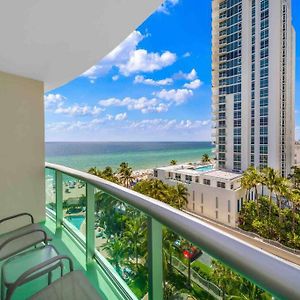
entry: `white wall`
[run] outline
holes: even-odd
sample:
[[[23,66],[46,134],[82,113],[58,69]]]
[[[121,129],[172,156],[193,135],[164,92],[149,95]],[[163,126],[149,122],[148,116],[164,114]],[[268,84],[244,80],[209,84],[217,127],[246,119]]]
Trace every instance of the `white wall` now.
[[[44,219],[45,213],[44,163],[44,119],[43,84],[42,82],[0,72],[0,103],[1,103],[0,116],[0,219],[10,215],[22,212],[31,212],[34,216],[36,221],[40,221]],[[0,234],[8,229],[9,225],[1,224],[0,230]]]

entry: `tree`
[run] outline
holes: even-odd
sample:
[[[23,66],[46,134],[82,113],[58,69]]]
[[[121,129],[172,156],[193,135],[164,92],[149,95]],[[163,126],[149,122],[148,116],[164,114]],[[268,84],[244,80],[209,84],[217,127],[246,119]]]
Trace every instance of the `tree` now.
[[[166,202],[170,205],[178,209],[181,209],[185,207],[188,203],[188,197],[189,195],[187,187],[180,183],[173,187],[169,187],[168,192],[168,196]]]
[[[204,155],[203,153],[202,159],[202,163],[207,163],[211,162],[211,160],[208,154],[206,152]]]
[[[245,191],[245,197],[246,201],[248,201],[250,197],[249,198],[250,192],[250,190],[252,186],[252,184],[250,180],[249,170],[246,170],[243,174],[242,178],[241,179],[241,186]]]
[[[91,167],[88,171],[88,173],[96,176],[99,176],[101,172],[100,171],[100,170],[96,168],[98,167]]]
[[[114,266],[119,275],[122,275],[122,271],[121,264],[126,260],[128,251],[127,245],[123,242],[119,236],[116,236],[112,239],[108,240],[105,244],[101,246],[102,249],[106,251],[109,257],[108,259],[110,263]]]
[[[135,191],[153,198],[160,201],[165,202],[167,201],[168,193],[168,186],[161,181],[161,180],[153,178],[145,180],[144,180],[138,183],[133,187]]]
[[[275,184],[274,190],[276,197],[277,201],[277,205],[279,209],[279,224],[281,224],[282,210],[282,198],[288,196],[289,191],[291,186],[289,180],[283,177],[279,176],[277,179],[276,186]]]
[[[289,200],[292,202],[292,230],[293,236],[295,233],[295,220],[296,210],[300,203],[300,190],[298,189],[292,189],[288,195]]]
[[[269,191],[269,221],[271,221],[271,217],[272,201],[272,196],[278,182],[279,172],[273,169],[274,168],[267,167],[262,170],[262,180],[264,184],[265,185],[266,185]]]
[[[291,174],[289,174],[288,178],[291,180],[295,189],[300,189],[300,168],[296,166],[294,166],[292,167],[293,173]]]
[[[118,170],[118,174],[121,182],[123,186],[129,188],[132,183],[134,179],[134,178],[132,175],[133,171],[131,167],[128,166],[128,163],[122,162]]]
[[[122,240],[128,247],[128,252],[130,256],[132,255],[134,259],[134,267],[136,271],[137,272],[138,272],[139,264],[139,258],[145,255],[147,251],[146,231],[147,227],[144,217],[135,215],[133,218],[127,220]]]
[[[170,163],[170,165],[177,165],[177,161],[175,160],[171,160]]]

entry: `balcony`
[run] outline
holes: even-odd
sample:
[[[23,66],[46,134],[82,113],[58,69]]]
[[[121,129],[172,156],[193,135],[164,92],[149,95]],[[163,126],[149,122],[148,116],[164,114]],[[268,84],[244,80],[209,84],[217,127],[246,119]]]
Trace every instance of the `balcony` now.
[[[46,163],[46,199],[47,221],[43,226],[54,238],[54,244],[59,246],[65,254],[72,253],[73,258],[81,263],[80,268],[85,269],[88,277],[101,295],[110,295],[110,299],[134,299],[147,297],[149,299],[163,299],[164,291],[164,279],[168,275],[163,263],[168,260],[169,255],[166,238],[175,233],[178,237],[172,248],[180,240],[184,240],[197,247],[208,257],[214,257],[258,286],[276,297],[287,299],[298,299],[300,295],[298,285],[300,277],[300,270],[298,266],[291,264],[237,239],[185,213],[158,201],[92,175],[63,166]],[[189,265],[174,254],[172,265],[172,272],[178,273],[183,281],[189,282],[187,286],[190,291],[196,290],[217,299],[222,299],[222,289],[216,284],[207,280],[193,268],[189,271]],[[137,226],[137,231],[135,243],[121,243],[119,250],[119,261],[112,254],[108,248],[113,246],[124,234],[124,227],[118,227],[120,215],[125,221],[128,216]],[[135,251],[144,243],[144,250],[135,256]],[[76,193],[80,196],[76,204],[75,197]],[[110,247],[104,247],[108,242]],[[139,229],[144,230],[143,235]],[[138,282],[143,283],[139,286]]]

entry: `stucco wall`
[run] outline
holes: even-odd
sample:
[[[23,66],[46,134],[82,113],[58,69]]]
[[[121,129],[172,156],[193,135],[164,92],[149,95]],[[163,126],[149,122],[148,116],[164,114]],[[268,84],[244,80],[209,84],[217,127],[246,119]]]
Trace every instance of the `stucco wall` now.
[[[44,219],[45,210],[44,205],[45,192],[44,185],[44,115],[43,92],[43,83],[41,82],[1,72],[0,73],[0,103],[1,103],[0,116],[0,218],[22,212],[28,212],[32,213],[37,221]],[[0,234],[10,228],[12,224],[0,224]]]

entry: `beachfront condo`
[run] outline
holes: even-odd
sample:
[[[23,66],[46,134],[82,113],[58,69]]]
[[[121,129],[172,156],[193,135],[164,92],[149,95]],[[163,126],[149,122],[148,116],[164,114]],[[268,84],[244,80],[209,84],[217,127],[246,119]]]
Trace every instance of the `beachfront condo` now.
[[[243,171],[251,165],[260,168],[268,166],[280,171],[283,176],[287,176],[294,161],[294,147],[295,133],[294,108],[295,56],[295,34],[291,18],[291,0],[213,0],[212,29],[212,79],[213,137],[216,149],[217,166],[222,169],[237,171]]]
[[[162,0],[102,0],[79,1],[65,0],[41,1],[37,0],[25,1],[0,1],[0,104],[0,239],[1,299],[87,299],[132,300],[143,299],[156,300],[180,298],[207,299],[223,299],[231,296],[224,289],[224,285],[235,286],[235,290],[267,296],[260,299],[271,299],[272,295],[279,299],[300,299],[300,268],[284,257],[276,256],[169,205],[88,173],[63,166],[45,162],[45,148],[44,93],[63,85],[89,69],[118,45],[152,13],[161,5]],[[212,171],[214,176],[203,175],[203,182],[219,185],[220,194],[228,195],[232,183],[235,190],[235,178],[226,178],[226,173]],[[70,197],[75,189],[83,194],[78,203]],[[270,19],[277,27],[277,14],[270,10]],[[282,125],[273,123],[267,126],[273,130]],[[269,75],[279,73],[275,64]],[[230,104],[230,96],[225,96],[225,106]],[[174,170],[175,175],[186,180],[178,170]],[[221,3],[231,6],[234,2],[229,0]],[[192,259],[196,260],[198,269],[193,268]],[[231,202],[227,209],[233,210],[235,203]],[[274,82],[272,93],[278,91]],[[290,70],[286,62],[286,77]],[[282,88],[288,90],[289,86],[282,84]],[[214,12],[216,6],[220,1],[214,1]],[[276,144],[271,144],[277,154]],[[217,266],[212,272],[211,265]]]

